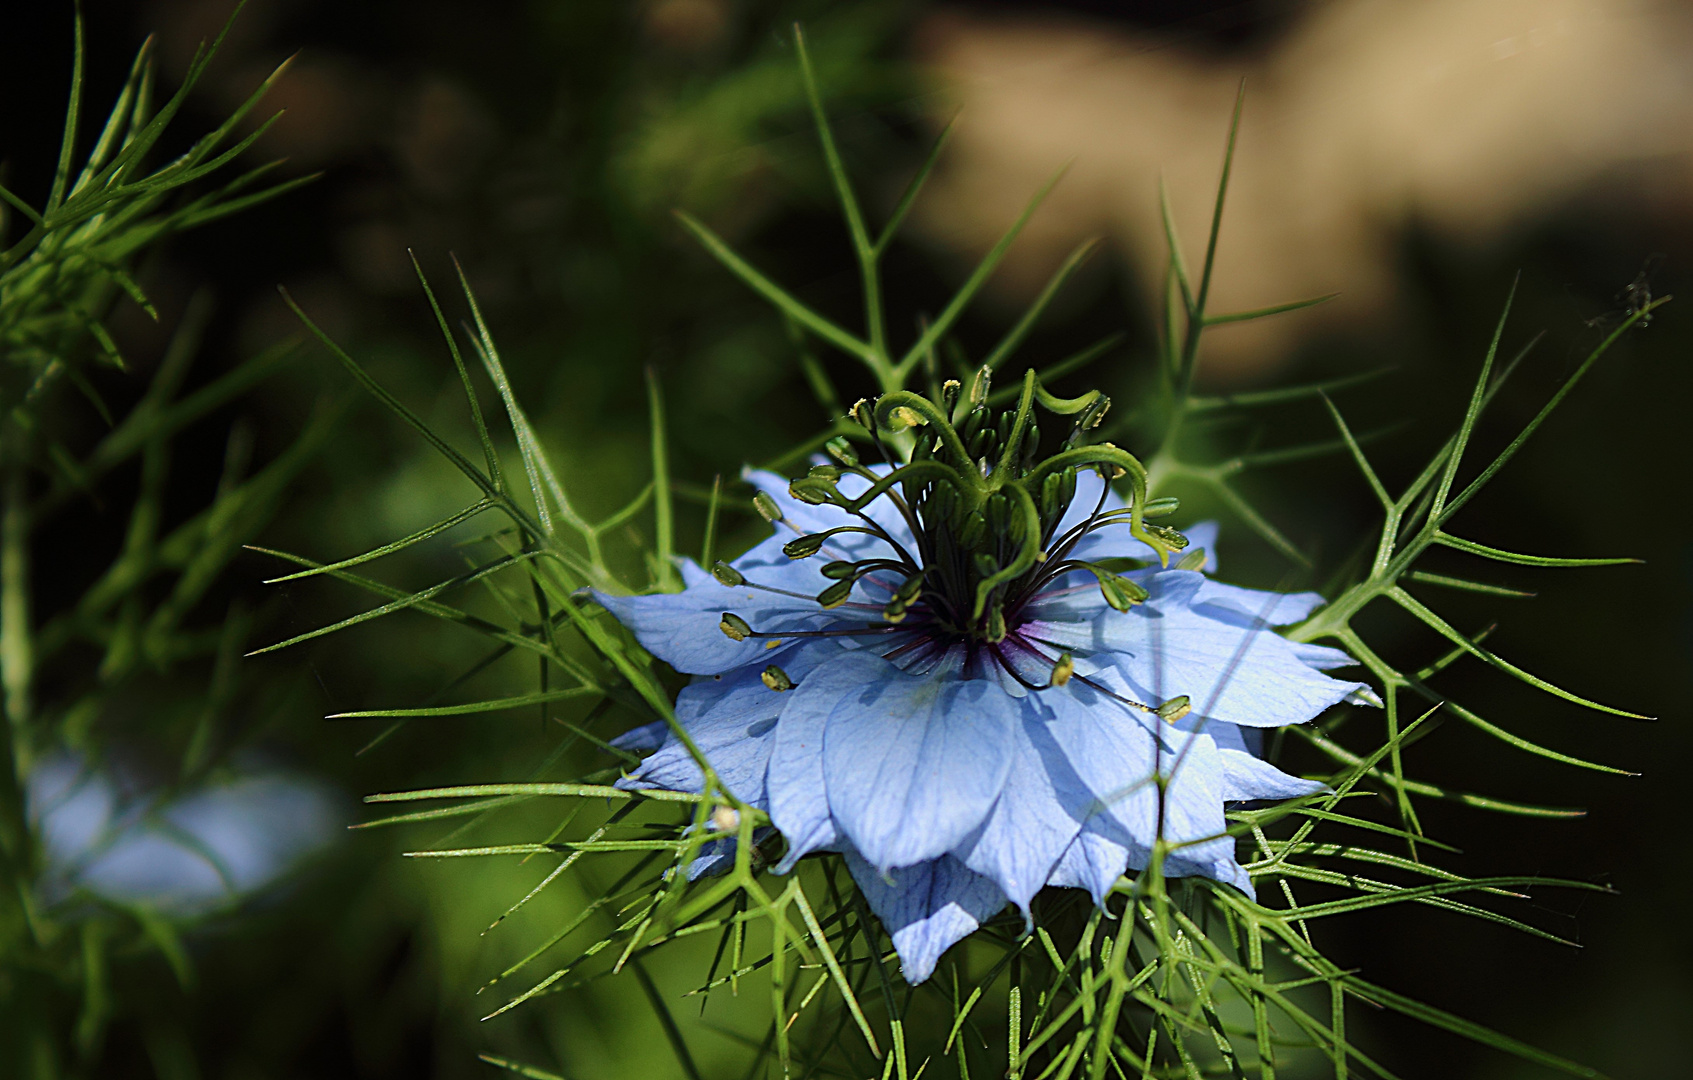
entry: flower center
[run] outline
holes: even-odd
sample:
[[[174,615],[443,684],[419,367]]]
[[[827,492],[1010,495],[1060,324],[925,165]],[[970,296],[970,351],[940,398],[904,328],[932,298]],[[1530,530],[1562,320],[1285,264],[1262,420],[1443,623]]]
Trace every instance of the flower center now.
[[[826,608],[845,604],[859,582],[879,607],[884,626],[918,631],[909,648],[998,647],[1014,634],[1029,603],[1075,571],[1088,571],[1112,607],[1125,611],[1148,594],[1120,572],[1142,564],[1133,559],[1077,559],[1074,552],[1085,535],[1109,525],[1124,524],[1167,565],[1169,554],[1188,545],[1181,533],[1145,521],[1175,510],[1175,499],[1148,502],[1145,470],[1134,456],[1109,443],[1086,443],[1105,415],[1110,400],[1096,391],[1068,400],[1046,393],[1031,370],[1026,377],[1015,407],[998,411],[989,404],[990,370],[982,368],[965,398],[957,381],[947,381],[934,400],[903,390],[855,404],[852,415],[887,466],[881,473],[862,464],[852,443],[842,436],[827,444],[836,464],[815,466],[788,489],[802,503],[838,506],[858,522],[799,537],[783,547],[791,559],[836,555],[821,570],[833,582],[815,598]],[[1041,459],[1035,406],[1073,421],[1060,451]],[[839,558],[832,537],[855,533],[876,536],[887,545],[870,558]],[[1097,501],[1078,522],[1070,516],[1082,469],[1098,471],[1103,481]],[[900,542],[868,510],[879,500],[897,510],[914,540],[914,551]],[[1105,510],[1110,481],[1126,477],[1131,491],[1127,507]],[[842,493],[839,482],[850,474],[870,485],[854,497]],[[718,572],[740,576],[721,563]]]

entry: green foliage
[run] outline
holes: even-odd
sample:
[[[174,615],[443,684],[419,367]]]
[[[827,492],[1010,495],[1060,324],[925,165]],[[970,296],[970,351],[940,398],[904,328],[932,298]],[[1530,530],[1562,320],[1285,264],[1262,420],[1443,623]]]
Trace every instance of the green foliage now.
[[[123,740],[112,714],[137,711],[149,725],[147,736],[174,755],[157,803],[210,775],[238,741],[231,711],[250,706],[235,670],[254,616],[236,604],[207,620],[202,609],[232,558],[270,523],[302,469],[330,432],[338,410],[324,408],[283,454],[252,470],[253,434],[241,425],[230,431],[216,495],[181,521],[167,513],[173,444],[184,429],[231,403],[281,367],[295,349],[283,343],[184,394],[183,390],[212,310],[204,295],[190,303],[160,363],[130,407],[113,411],[96,391],[92,376],[102,367],[129,370],[104,322],[115,303],[132,302],[159,318],[133,274],[139,257],[169,236],[237,212],[304,181],[263,184],[268,167],[255,168],[204,192],[200,182],[220,177],[268,126],[235,136],[275,75],[215,129],[163,166],[149,161],[209,63],[218,44],[202,45],[174,95],[156,103],[154,49],[143,45],[104,125],[78,166],[84,87],[81,17],[62,144],[48,196],[39,207],[0,187],[7,209],[0,232],[0,669],[6,725],[0,745],[0,1007],[17,1042],[0,1049],[0,1073],[49,1077],[80,1070],[96,1059],[106,1025],[122,1004],[113,983],[138,958],[164,963],[184,988],[195,979],[177,922],[143,905],[120,903],[66,885],[66,867],[51,867],[25,810],[28,777],[43,760],[69,751],[93,771],[109,760],[109,744]],[[33,547],[94,498],[100,481],[125,468],[139,469],[139,482],[114,551],[90,536],[38,564]],[[106,431],[91,442],[82,434],[86,412],[97,414]],[[87,584],[68,598],[60,580]]]
[[[1229,815],[1260,900],[1204,880],[1163,877],[1170,844],[1160,839],[1148,870],[1121,881],[1104,911],[1056,890],[1039,898],[1032,933],[1009,915],[993,921],[952,953],[935,980],[913,989],[892,973],[893,947],[832,855],[807,861],[787,879],[769,877],[768,819],[726,791],[671,712],[671,680],[583,591],[619,588],[601,539],[652,510],[652,538],[642,590],[675,589],[673,501],[658,383],[651,381],[652,481],[622,510],[597,524],[580,517],[515,395],[469,286],[470,345],[499,395],[521,470],[505,469],[456,339],[430,292],[481,443],[479,465],[379,384],[360,363],[299,314],[354,378],[437,450],[475,490],[465,510],[357,557],[325,565],[291,554],[289,562],[353,585],[383,601],[358,615],[268,647],[278,649],[406,609],[454,624],[482,638],[490,656],[532,654],[540,672],[535,692],[464,704],[369,711],[400,726],[422,718],[532,707],[568,732],[524,782],[462,785],[371,796],[371,803],[424,802],[425,807],[367,823],[379,827],[464,819],[446,839],[412,852],[415,858],[517,857],[550,866],[544,878],[506,911],[512,916],[569,872],[595,897],[482,987],[496,997],[488,1019],[629,971],[652,1008],[684,1075],[700,1075],[688,1037],[645,965],[710,953],[695,993],[705,1006],[741,995],[764,1002],[756,1027],[710,1028],[746,1047],[749,1076],[775,1065],[786,1075],[916,1077],[930,1070],[1045,1079],[1305,1073],[1392,1075],[1347,1030],[1357,1003],[1410,1016],[1556,1071],[1594,1077],[1595,1072],[1374,984],[1328,958],[1321,945],[1323,919],[1415,904],[1558,940],[1498,907],[1537,886],[1596,891],[1589,883],[1515,876],[1464,877],[1429,859],[1449,846],[1425,835],[1414,801],[1425,797],[1534,817],[1568,812],[1446,789],[1406,775],[1402,754],[1448,713],[1519,750],[1582,767],[1619,771],[1534,744],[1437,695],[1429,682],[1458,657],[1471,656],[1554,695],[1624,716],[1529,675],[1458,631],[1406,589],[1407,582],[1509,594],[1495,586],[1418,570],[1417,559],[1435,545],[1525,566],[1587,566],[1625,561],[1521,556],[1450,535],[1445,528],[1512,457],[1612,343],[1661,299],[1614,330],[1500,456],[1460,487],[1458,482],[1477,422],[1525,351],[1495,377],[1503,317],[1458,430],[1403,493],[1392,497],[1327,395],[1361,379],[1220,399],[1193,394],[1204,329],[1295,310],[1319,299],[1218,316],[1206,310],[1239,114],[1237,104],[1200,274],[1191,276],[1166,210],[1170,257],[1157,392],[1119,428],[1149,443],[1150,496],[1189,484],[1209,491],[1295,563],[1306,557],[1236,490],[1231,478],[1249,467],[1339,452],[1352,454],[1385,515],[1372,563],[1290,637],[1339,642],[1366,666],[1382,691],[1386,721],[1378,727],[1339,716],[1294,732],[1335,763],[1323,795]],[[814,311],[685,213],[680,219],[714,257],[784,316],[808,381],[833,413],[844,399],[809,350],[816,341],[858,361],[882,393],[939,383],[945,363],[966,374],[974,365],[942,345],[1045,195],[1043,188],[937,316],[903,349],[889,344],[880,261],[935,160],[930,156],[882,230],[871,229],[836,149],[802,36],[795,35],[800,71],[864,285],[863,330],[854,332]],[[618,791],[615,766],[563,781],[548,777],[571,748],[587,742],[610,752],[609,734],[657,717],[687,745],[706,778],[701,794]],[[1321,399],[1332,412],[1339,439],[1217,461],[1189,460],[1183,435],[1193,419],[1305,399]],[[468,570],[416,591],[390,587],[351,568],[423,542],[490,511],[502,519]],[[1353,622],[1373,600],[1393,602],[1456,647],[1444,660],[1413,673],[1379,657]],[[1056,291],[1091,249],[1083,246],[983,361],[1008,364]],[[467,844],[464,838],[536,805],[557,824],[544,834]],[[734,836],[734,866],[720,876],[690,882],[685,871],[708,843]],[[1351,810],[1368,781],[1388,788],[1398,819],[1390,824]],[[1111,339],[1043,370],[1046,381],[1081,367],[1115,347]],[[467,589],[485,594],[506,617],[491,620],[451,597]],[[791,460],[859,428],[842,421],[778,460]],[[1406,691],[1434,704],[1410,723],[1401,712]],[[711,489],[705,560],[710,562],[720,489]],[[485,1059],[522,1076],[553,1076],[535,1065]]]

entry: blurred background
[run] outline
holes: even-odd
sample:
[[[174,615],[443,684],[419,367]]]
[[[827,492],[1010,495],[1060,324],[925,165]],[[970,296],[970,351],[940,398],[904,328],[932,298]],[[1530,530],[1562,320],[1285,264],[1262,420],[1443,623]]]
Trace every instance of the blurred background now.
[[[1097,0],[1069,3],[831,3],[796,0],[530,0],[518,2],[251,0],[184,115],[184,132],[214,127],[287,55],[299,55],[255,115],[286,111],[251,153],[318,179],[272,203],[168,242],[139,267],[159,320],[120,300],[108,325],[136,372],[152,372],[186,319],[203,327],[188,390],[299,331],[279,284],[420,414],[470,440],[461,397],[405,252],[445,287],[455,253],[482,301],[517,389],[588,517],[608,515],[647,479],[644,367],[654,366],[671,402],[672,463],[685,497],[803,440],[830,418],[812,395],[781,321],[684,237],[670,210],[685,207],[820,309],[855,326],[856,274],[804,107],[788,27],[803,19],[848,164],[868,205],[885,214],[942,124],[957,116],[953,140],[889,267],[896,330],[935,310],[1041,182],[1070,165],[958,337],[976,355],[999,336],[1078,240],[1100,234],[1106,245],[1048,316],[1025,356],[1044,363],[1119,329],[1127,342],[1073,383],[1100,386],[1127,406],[1148,374],[1163,260],[1159,179],[1197,262],[1236,86],[1248,89],[1212,307],[1236,311],[1336,291],[1330,304],[1208,337],[1203,376],[1215,392],[1391,368],[1340,401],[1357,430],[1399,426],[1370,448],[1389,484],[1405,482],[1455,423],[1514,275],[1522,277],[1504,347],[1546,335],[1498,404],[1483,445],[1499,448],[1641,295],[1678,292],[1693,245],[1693,9],[1667,0]],[[635,988],[607,984],[479,1025],[476,989],[535,939],[480,932],[539,876],[522,866],[419,865],[398,857],[420,837],[345,830],[367,792],[521,777],[557,743],[527,712],[417,724],[371,746],[382,722],[324,721],[331,712],[422,704],[471,664],[480,645],[422,617],[400,617],[259,659],[219,660],[360,611],[363,600],[331,582],[263,587],[279,564],[251,551],[233,559],[191,614],[224,647],[152,667],[137,688],[69,726],[61,758],[40,765],[35,802],[107,815],[207,739],[221,765],[199,817],[243,821],[251,871],[189,887],[166,872],[185,848],[169,836],[84,882],[155,899],[181,929],[89,949],[62,971],[1,972],[0,1068],[46,1077],[494,1076],[477,1053],[509,1054],[579,1078],[665,1075],[675,1066]],[[1597,700],[1663,717],[1648,725],[1583,712],[1473,665],[1453,667],[1442,684],[1479,712],[1545,744],[1644,774],[1622,779],[1508,754],[1451,724],[1411,753],[1412,772],[1456,787],[1589,810],[1583,819],[1542,822],[1427,804],[1429,831],[1463,848],[1452,869],[1599,879],[1622,895],[1535,897],[1534,921],[1583,945],[1574,950],[1429,910],[1359,918],[1326,927],[1332,954],[1379,982],[1621,1077],[1666,1077],[1693,1058],[1693,864],[1677,854],[1692,762],[1687,477],[1693,319],[1674,303],[1621,343],[1466,518],[1462,535],[1499,547],[1555,555],[1634,555],[1645,565],[1554,573],[1502,567],[1488,579],[1540,593],[1533,602],[1459,595],[1446,603],[1509,658]],[[198,511],[226,482],[232,430],[255,470],[284,457],[324,405],[344,411],[297,469],[254,542],[323,559],[342,558],[420,528],[471,501],[460,479],[308,345],[249,393],[199,420],[178,439],[163,507],[167,525]],[[72,6],[55,1],[9,9],[0,70],[0,180],[35,203],[51,183],[71,62]],[[150,32],[168,84],[230,14],[226,0],[86,1],[90,110],[102,113]],[[1245,488],[1295,543],[1332,569],[1370,527],[1370,496],[1348,462],[1327,458],[1254,473]],[[120,542],[141,476],[119,468],[35,536],[39,617],[73,603]],[[1401,1076],[1539,1076],[1531,1067],[1391,1017],[1357,1016],[1360,1040]],[[1287,580],[1281,557],[1199,495],[1185,511],[1221,513],[1228,577],[1265,586]],[[1327,429],[1321,410],[1292,408],[1230,437],[1273,448]],[[416,588],[463,565],[444,542],[377,572]],[[67,710],[94,669],[67,659],[37,687],[42,711]],[[687,1036],[706,1075],[725,1075],[745,1051],[702,1024]],[[1443,644],[1388,618],[1375,630],[1400,656],[1436,658]],[[496,664],[467,683],[491,697],[530,689],[533,670]],[[822,358],[847,395],[870,390],[852,367]],[[685,501],[681,546],[697,551],[703,513]],[[734,516],[722,544],[749,544],[757,519]],[[135,399],[141,384],[112,372],[101,392]],[[76,763],[94,753],[111,765],[92,781]],[[619,557],[638,568],[640,543],[619,538]]]

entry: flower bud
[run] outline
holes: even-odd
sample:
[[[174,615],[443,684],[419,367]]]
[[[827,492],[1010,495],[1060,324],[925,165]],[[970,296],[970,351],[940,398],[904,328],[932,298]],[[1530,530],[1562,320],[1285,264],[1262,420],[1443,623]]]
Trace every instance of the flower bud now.
[[[725,635],[736,641],[742,641],[753,634],[753,630],[746,621],[734,613],[724,612],[721,617],[720,628]]]
[[[783,517],[782,512],[773,497],[761,490],[755,494],[753,501],[755,509],[766,522],[774,524]]]
[[[1191,698],[1187,695],[1181,695],[1166,701],[1159,705],[1155,711],[1160,718],[1172,723],[1178,722],[1191,712]]]
[[[778,665],[770,665],[764,669],[760,678],[771,691],[781,692],[792,689],[794,684],[790,677]]]
[[[711,572],[714,579],[721,585],[733,588],[744,584],[745,580],[744,576],[728,563],[720,560],[714,563]]]

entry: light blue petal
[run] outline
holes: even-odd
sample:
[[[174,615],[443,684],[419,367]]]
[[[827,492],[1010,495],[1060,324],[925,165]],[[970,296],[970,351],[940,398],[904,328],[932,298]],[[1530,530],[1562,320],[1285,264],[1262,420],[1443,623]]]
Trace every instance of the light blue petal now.
[[[770,689],[761,679],[761,668],[749,667],[731,674],[700,679],[681,690],[675,705],[676,718],[693,739],[727,789],[742,801],[761,808],[765,806],[765,775],[774,741],[774,730],[785,703],[785,694]],[[625,789],[656,789],[699,792],[703,787],[703,776],[685,745],[664,726],[662,745],[616,784]],[[796,680],[802,679],[819,664],[843,653],[838,645],[826,640],[807,642],[769,654]],[[651,724],[630,734],[649,731]]]
[[[913,986],[929,978],[943,953],[1005,907],[1006,898],[991,880],[971,872],[950,856],[912,866],[897,868],[884,874],[849,846],[844,852],[846,862],[860,890],[892,938],[901,960],[901,975]]]
[[[1074,680],[1067,686],[1041,692],[1039,696],[1055,717],[1048,730],[1061,747],[1071,767],[1097,800],[1082,832],[1093,838],[1082,845],[1093,876],[1081,882],[1098,896],[1110,885],[1101,879],[1120,856],[1132,869],[1144,868],[1161,825],[1166,842],[1187,844],[1171,853],[1164,867],[1168,876],[1202,875],[1250,889],[1250,883],[1234,859],[1234,840],[1224,835],[1224,768],[1214,741],[1202,732],[1185,732],[1166,726],[1155,734],[1149,727],[1157,722]],[[1160,810],[1156,772],[1168,777]],[[1076,859],[1061,865],[1067,881],[1076,873]]]
[[[1127,846],[1101,832],[1101,827],[1111,830],[1118,839],[1123,836],[1109,821],[1085,826],[1062,855],[1052,871],[1049,880],[1049,885],[1085,889],[1090,893],[1096,905],[1104,906],[1107,895],[1128,868],[1131,854]],[[1146,856],[1143,852],[1137,865],[1145,865]]]
[[[327,791],[312,782],[280,774],[248,776],[193,792],[159,812],[160,824],[145,820],[118,827],[108,846],[74,874],[78,882],[94,893],[121,902],[139,902],[181,914],[205,912],[270,883],[333,835],[340,816]]]
[[[1048,717],[1037,703],[1038,694],[1023,698],[1020,719],[1013,729],[1013,764],[1004,788],[984,824],[951,853],[971,870],[992,879],[1015,905],[1028,916],[1030,899],[1046,884],[1057,861],[1075,838],[1094,797],[1076,775],[1048,730]]]
[[[826,793],[823,760],[824,733],[830,715],[840,698],[855,687],[861,677],[861,657],[849,653],[811,672],[786,694],[767,771],[766,787],[771,819],[786,841],[787,851],[774,872],[787,874],[799,859],[813,851],[834,846],[837,836]]]
[[[1219,748],[1217,754],[1222,771],[1222,788],[1225,799],[1232,801],[1297,798],[1314,794],[1327,789],[1324,783],[1290,776],[1252,754],[1233,749]]]
[[[1319,670],[1327,670],[1339,667],[1356,666],[1359,661],[1340,649],[1304,642],[1293,642],[1294,651],[1305,664]]]
[[[836,698],[823,735],[823,766],[830,811],[839,830],[868,861],[882,869],[927,861],[946,853],[982,824],[1006,783],[1013,759],[1013,731],[1019,712],[1018,702],[994,683],[908,675],[884,659],[861,652],[829,665],[851,681]]]
[[[1191,607],[1193,598],[1208,582],[1195,571],[1165,571],[1133,575],[1153,594],[1147,602],[1121,613],[1098,601],[1090,619],[1080,620],[1096,591],[1068,596],[1058,602],[1032,607],[1037,617],[1021,631],[1055,649],[1069,649],[1090,660],[1087,670],[1080,663],[1077,670],[1089,675],[1093,667],[1117,672],[1126,682],[1119,692],[1153,706],[1182,694],[1190,697],[1194,711],[1210,719],[1257,727],[1281,726],[1308,721],[1364,684],[1331,679],[1306,664],[1301,650],[1267,627],[1216,606]]]
[[[667,722],[659,720],[630,730],[609,740],[612,746],[634,753],[649,753],[658,749],[669,739],[671,732]]]
[[[1195,606],[1218,609],[1206,611],[1211,617],[1238,622],[1244,619],[1261,626],[1273,627],[1286,626],[1301,621],[1327,601],[1316,592],[1280,593],[1243,588],[1208,579],[1192,601]]]

